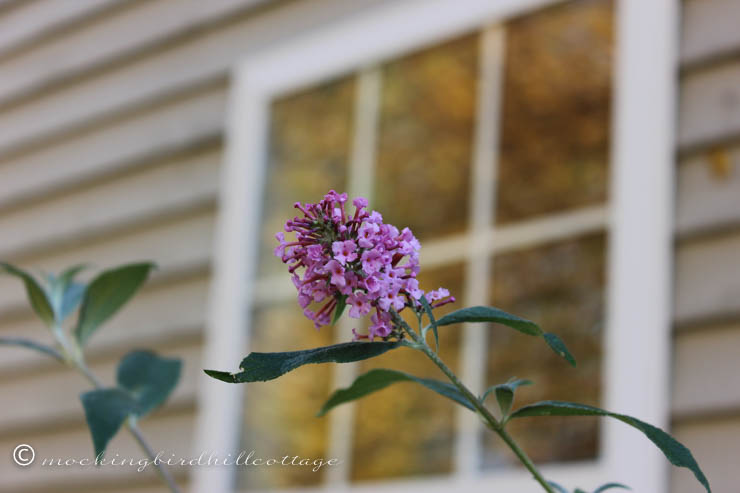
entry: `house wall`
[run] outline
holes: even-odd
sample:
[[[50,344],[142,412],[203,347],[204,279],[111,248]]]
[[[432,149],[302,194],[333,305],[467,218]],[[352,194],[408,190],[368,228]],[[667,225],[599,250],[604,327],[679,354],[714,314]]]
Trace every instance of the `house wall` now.
[[[0,258],[30,268],[58,269],[84,260],[99,268],[142,259],[153,259],[160,266],[140,295],[90,341],[90,366],[107,382],[113,382],[116,361],[130,349],[142,347],[185,359],[184,378],[166,406],[141,424],[156,448],[192,456],[197,381],[208,292],[229,68],[250,50],[371,5],[380,0],[312,0],[308,1],[266,0],[7,0],[0,2]],[[92,445],[77,394],[88,387],[80,377],[32,352],[0,347],[0,452],[0,492],[137,492],[162,491],[154,473],[132,474],[130,469],[23,469],[10,462],[10,452],[19,443],[32,443],[39,457],[91,457]],[[47,336],[27,306],[23,290],[15,280],[0,276],[0,335],[24,335],[41,340]],[[113,442],[122,457],[140,455],[132,439],[123,432]],[[186,470],[178,471],[180,484],[187,485]]]
[[[166,407],[142,425],[158,448],[191,454],[196,390],[192,383],[200,369],[199,360],[209,281],[229,68],[247,51],[385,0],[177,0],[0,0],[0,258],[23,266],[56,269],[83,260],[101,268],[138,259],[154,259],[160,267],[142,293],[91,341],[91,367],[110,383],[117,358],[135,346],[185,358],[185,378]],[[740,455],[740,387],[735,376],[740,339],[740,31],[736,28],[740,13],[739,0],[689,0],[684,3],[680,67],[681,91],[678,111],[673,395],[673,432],[693,450],[717,491],[731,491],[738,474],[732,469]],[[52,362],[27,351],[0,349],[0,451],[9,451],[20,442],[32,443],[40,456],[86,456],[93,450],[76,395],[86,387],[83,381]],[[158,490],[156,476],[106,469],[100,471],[72,469],[26,471],[3,459],[0,463],[0,492],[145,492]],[[20,285],[4,277],[0,279],[0,335],[25,334],[42,339],[45,334],[26,305]],[[700,491],[687,472],[673,468],[673,493]],[[115,440],[123,455],[136,449],[131,439],[124,433]]]
[[[715,491],[735,491],[740,473],[736,468],[740,450],[740,385],[737,378],[740,347],[740,139],[740,31],[737,27],[740,16],[740,0],[689,0],[683,3],[680,60],[680,97],[678,106],[676,223],[673,386],[672,391],[673,431],[694,453],[710,480]],[[687,472],[673,468],[671,492],[680,493],[697,492],[701,490]]]

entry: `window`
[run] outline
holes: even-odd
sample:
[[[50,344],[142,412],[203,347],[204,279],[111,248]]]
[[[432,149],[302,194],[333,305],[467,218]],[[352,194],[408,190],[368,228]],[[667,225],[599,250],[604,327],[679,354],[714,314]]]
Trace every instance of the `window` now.
[[[619,281],[636,267],[618,263],[627,218],[610,219],[610,210],[622,210],[625,174],[610,147],[615,134],[624,153],[628,147],[611,125],[623,128],[624,113],[612,119],[614,76],[615,7],[609,0],[563,2],[534,10],[530,6],[551,2],[470,2],[470,12],[452,1],[401,2],[362,14],[357,26],[348,21],[248,58],[236,75],[219,241],[209,348],[207,357],[223,367],[227,353],[237,361],[249,350],[276,351],[307,348],[350,339],[355,319],[346,319],[336,327],[315,332],[296,306],[293,286],[272,253],[274,232],[293,214],[292,201],[316,201],[329,187],[364,196],[394,224],[411,227],[423,243],[421,285],[428,290],[445,284],[461,300],[457,305],[491,304],[530,318],[563,335],[580,361],[578,371],[569,369],[534,341],[510,331],[478,326],[442,331],[443,357],[473,388],[482,389],[512,375],[534,379],[537,386],[523,389],[518,403],[554,397],[606,406],[619,400],[619,379],[628,374],[612,360],[630,341],[613,333],[613,322],[631,296],[619,295]],[[345,463],[318,474],[262,468],[237,473],[237,490],[287,489],[303,486],[346,486],[414,479],[403,489],[427,488],[431,479],[465,480],[474,489],[494,477],[501,488],[528,492],[526,474],[509,468],[512,459],[500,445],[485,436],[476,418],[439,399],[427,399],[426,390],[402,384],[332,412],[327,420],[312,417],[333,388],[348,385],[359,372],[381,365],[435,377],[433,366],[408,352],[391,354],[354,365],[312,366],[282,377],[279,383],[249,385],[243,396],[230,385],[226,412],[219,413],[206,394],[203,422],[220,416],[220,441],[201,437],[200,444],[258,450],[262,454],[340,457]],[[591,485],[625,464],[620,442],[596,421],[581,419],[530,423],[513,431],[536,461],[545,464],[548,477]],[[228,473],[200,472],[195,482],[227,492]],[[658,243],[668,237],[665,223],[651,231]],[[660,211],[667,205],[645,193],[645,200]],[[365,42],[347,43],[367,31]],[[243,435],[226,438],[241,426]],[[659,185],[669,172],[654,177]],[[381,26],[385,36],[371,35]]]

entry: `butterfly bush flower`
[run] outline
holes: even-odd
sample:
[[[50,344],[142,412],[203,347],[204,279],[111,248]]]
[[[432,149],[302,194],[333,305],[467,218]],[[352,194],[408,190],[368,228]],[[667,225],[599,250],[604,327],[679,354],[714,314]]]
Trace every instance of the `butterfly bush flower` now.
[[[371,314],[368,334],[362,334],[355,330],[355,339],[402,337],[403,332],[392,323],[391,310],[399,312],[408,307],[416,311],[421,311],[420,297],[425,296],[433,308],[455,301],[447,289],[442,288],[425,294],[419,287],[418,281],[420,244],[408,227],[400,231],[393,225],[384,223],[380,212],[367,210],[368,201],[361,197],[352,200],[353,212],[347,210],[347,194],[331,190],[318,204],[302,204],[298,202],[294,206],[303,214],[285,222],[284,233],[295,233],[295,240],[290,242],[282,231],[275,234],[279,244],[273,252],[288,266],[298,293],[298,301],[307,317],[313,321],[316,328],[330,324],[338,307],[349,306],[349,317],[358,318]],[[313,309],[314,303],[324,303],[319,309]]]

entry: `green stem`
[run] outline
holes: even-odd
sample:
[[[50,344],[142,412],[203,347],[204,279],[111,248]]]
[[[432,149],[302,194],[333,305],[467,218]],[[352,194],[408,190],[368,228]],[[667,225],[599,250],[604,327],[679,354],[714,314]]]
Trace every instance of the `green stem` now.
[[[439,357],[428,345],[425,340],[410,327],[399,317],[397,322],[401,323],[406,331],[414,341],[419,349],[437,366],[471,403],[477,412],[484,420],[490,429],[499,435],[500,438],[506,443],[532,475],[537,482],[549,493],[555,493],[551,487],[528,456],[506,431],[503,424],[496,419],[492,414]]]

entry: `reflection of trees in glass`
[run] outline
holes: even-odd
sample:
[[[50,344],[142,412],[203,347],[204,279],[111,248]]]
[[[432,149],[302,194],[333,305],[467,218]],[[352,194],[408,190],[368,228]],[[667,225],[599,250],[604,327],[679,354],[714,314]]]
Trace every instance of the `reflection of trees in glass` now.
[[[604,201],[606,194],[612,66],[613,15],[611,2],[606,0],[568,2],[509,22],[507,26],[501,145],[499,170],[500,186],[497,192],[497,222],[505,223],[535,215]]]
[[[260,274],[282,272],[282,264],[271,256],[276,244],[274,234],[281,229],[286,220],[296,215],[292,206],[296,201],[307,202],[317,202],[331,187],[342,192],[346,186],[347,166],[352,138],[352,116],[354,96],[354,77],[323,85],[277,101],[272,105],[271,120],[270,151],[264,195],[261,259],[259,266]]]
[[[477,36],[469,36],[389,63],[383,70],[383,87],[377,159],[377,184],[373,206],[382,212],[387,221],[400,227],[409,226],[420,239],[461,231],[465,230],[468,207],[467,200],[470,175],[471,146],[475,105],[477,69]]]
[[[249,384],[246,390],[244,450],[254,450],[257,456],[265,459],[299,455],[305,458],[327,458],[328,419],[314,417],[329,395],[332,378],[332,365],[310,365],[283,376],[277,385],[273,382]],[[317,331],[292,300],[283,304],[254,310],[251,350],[263,352],[298,350],[329,345],[333,343],[332,328],[325,327]],[[305,467],[272,466],[268,467],[245,467],[240,470],[240,481],[244,487],[255,489],[277,488],[321,484],[325,468],[316,473]]]
[[[454,437],[455,405],[435,395],[425,388],[410,384],[398,384],[357,402],[354,437],[352,479],[363,480],[427,474],[443,474],[451,471]],[[445,378],[433,364],[420,352],[403,349],[363,362],[360,369],[363,373],[373,368],[393,368],[420,376],[441,379]],[[426,291],[445,285],[458,299],[462,297],[463,266],[459,264],[426,272],[419,276],[420,284]],[[459,327],[450,327],[440,331],[440,354],[453,370],[457,369],[460,335]],[[460,302],[437,309],[438,316],[461,307]],[[416,328],[416,318],[407,320]]]
[[[600,370],[605,264],[605,237],[601,234],[500,255],[494,258],[491,304],[536,322],[544,328],[560,335],[578,360],[577,371],[568,366],[541,342],[500,326],[490,327],[489,340],[488,385],[500,383],[512,376],[534,380],[535,386],[519,388],[516,406],[547,399],[566,400],[599,405],[601,374]],[[593,458],[597,451],[598,429],[597,420],[589,418],[553,418],[545,420],[523,420],[510,423],[511,433],[535,461],[543,462]],[[511,464],[517,461],[502,444],[486,433],[487,465]]]

